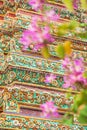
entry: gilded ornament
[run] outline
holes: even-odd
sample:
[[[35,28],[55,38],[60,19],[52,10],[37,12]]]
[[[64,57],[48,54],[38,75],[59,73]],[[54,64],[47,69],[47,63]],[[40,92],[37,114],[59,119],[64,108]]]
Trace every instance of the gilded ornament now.
[[[1,118],[0,116],[0,125],[4,122],[4,118]]]
[[[41,95],[41,98],[42,102],[46,100],[44,95]]]
[[[32,94],[34,93],[28,93],[28,98],[29,100],[33,99],[33,95]]]
[[[7,77],[9,81],[11,81],[16,77],[16,73],[13,71],[9,71],[8,75],[7,73],[8,76]]]
[[[39,68],[43,67],[42,66],[42,61],[38,60],[36,60],[36,63]]]
[[[38,104],[39,104],[43,103],[41,101],[40,95],[38,98],[37,96],[37,100]]]
[[[36,78],[36,75],[38,74],[34,73],[32,74],[32,78]]]
[[[59,106],[57,107],[60,107],[60,104],[59,99],[60,98],[56,97],[54,99],[55,104]]]
[[[43,74],[41,75],[40,76],[38,79],[39,82],[44,82],[45,80],[45,78]]]
[[[34,128],[35,125],[33,121],[30,123],[29,129],[30,128]]]
[[[15,126],[19,126],[19,121],[17,120],[13,120],[14,127]]]
[[[30,75],[28,74],[24,74],[26,75],[22,78],[26,81],[29,81],[30,79]]]
[[[9,92],[5,92],[3,98],[5,100],[11,99],[10,98],[10,93]]]
[[[58,84],[57,80],[53,80],[51,84],[55,86],[58,86]]]
[[[10,105],[12,108],[15,104],[15,102],[14,101],[10,101]]]

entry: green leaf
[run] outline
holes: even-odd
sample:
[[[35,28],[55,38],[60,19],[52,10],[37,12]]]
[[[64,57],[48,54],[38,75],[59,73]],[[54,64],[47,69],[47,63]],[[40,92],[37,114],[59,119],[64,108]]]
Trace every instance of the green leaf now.
[[[87,71],[86,71],[83,73],[83,77],[86,78],[87,78]]]
[[[70,92],[66,93],[66,98],[68,98],[72,97],[72,88],[70,88],[66,89]]]
[[[87,124],[87,116],[84,116],[80,114],[78,118],[78,121],[83,124]]]
[[[72,125],[73,123],[73,115],[66,114],[62,120],[62,123],[65,125]]]
[[[85,32],[77,34],[80,38],[87,39],[87,32]]]
[[[67,97],[68,99],[73,95],[71,93],[67,93],[66,95],[66,99]]]
[[[80,27],[86,27],[87,25],[87,23],[80,23]]]
[[[63,124],[68,125],[72,125],[73,123],[73,122],[72,118],[68,119],[65,119],[63,122]]]
[[[87,0],[80,0],[82,9],[87,10]]]
[[[57,35],[60,36],[65,35],[67,32],[68,24],[66,23],[63,24],[58,26],[57,31]]]
[[[75,30],[79,25],[79,23],[77,21],[73,20],[67,23],[64,23],[58,26],[57,29],[57,33],[55,33],[59,36],[65,35],[70,31],[71,32],[72,31],[73,33],[73,29],[75,32]]]
[[[65,5],[69,10],[70,11],[72,12],[74,9],[73,10],[73,5],[72,0],[62,0]]]
[[[80,25],[79,22],[75,21],[76,20],[71,20],[69,24],[68,23],[69,30],[73,30],[79,26]]]
[[[78,105],[74,100],[74,103],[71,108],[71,110],[75,113],[77,113],[78,109]]]
[[[57,55],[61,58],[64,58],[65,54],[65,50],[63,45],[62,44],[57,46],[55,52],[56,50]]]
[[[80,109],[80,114],[84,116],[87,116],[87,105],[83,105],[83,107],[81,111]]]
[[[80,94],[76,95],[74,98],[74,102],[71,109],[72,109],[73,112],[77,113],[79,106],[83,103],[82,99],[82,95]]]
[[[64,46],[65,52],[68,56],[71,55],[72,52],[71,43],[70,41],[66,41],[63,46]]]
[[[50,56],[49,51],[47,47],[48,46],[44,46],[41,50],[41,52],[44,57],[45,58],[49,58]]]
[[[82,91],[81,94],[82,98],[82,102],[83,104],[87,104],[87,97],[86,99],[87,95],[87,89],[86,89]]]

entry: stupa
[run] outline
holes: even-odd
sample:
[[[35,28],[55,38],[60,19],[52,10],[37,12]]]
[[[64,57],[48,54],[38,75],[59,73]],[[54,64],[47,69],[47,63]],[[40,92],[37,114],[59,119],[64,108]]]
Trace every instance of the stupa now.
[[[64,41],[68,40],[72,42],[72,47],[74,55],[75,54],[79,57],[83,57],[85,62],[87,62],[87,40],[85,39],[83,40],[77,37],[71,37],[70,35],[61,37],[57,37],[54,34],[56,38],[56,42],[52,44],[48,44],[50,52],[51,57],[47,59],[46,59],[41,55],[40,50],[38,52],[34,52],[33,49],[33,44],[31,44],[27,51],[22,51],[20,41],[19,43],[20,36],[21,38],[22,31],[28,27],[31,21],[32,16],[37,15],[42,15],[32,10],[30,6],[28,5],[27,0],[0,0],[0,130],[4,129],[13,130],[87,130],[87,126],[82,125],[78,122],[76,118],[75,117],[74,125],[68,126],[69,125],[64,125],[60,123],[60,120],[54,119],[44,119],[41,110],[39,106],[47,101],[51,100],[52,99],[57,106],[60,114],[63,115],[68,112],[70,108],[73,103],[73,95],[77,93],[77,91],[73,91],[71,97],[67,99],[66,94],[69,91],[65,89],[64,90],[62,86],[64,82],[63,80],[64,70],[63,70],[61,65],[61,61],[56,54],[55,49],[58,43],[59,44],[63,43]],[[46,7],[53,6],[51,7],[55,9],[55,11],[60,13],[61,17],[58,24],[60,23],[67,22],[71,19],[76,19],[77,21],[84,22],[87,17],[87,12],[82,12],[79,10],[75,14],[68,11],[64,5],[61,0],[55,0],[54,2],[52,1],[47,1],[46,6]],[[45,80],[45,75],[51,73],[52,73],[57,75],[57,79],[52,82],[53,83],[47,84],[43,81]]]

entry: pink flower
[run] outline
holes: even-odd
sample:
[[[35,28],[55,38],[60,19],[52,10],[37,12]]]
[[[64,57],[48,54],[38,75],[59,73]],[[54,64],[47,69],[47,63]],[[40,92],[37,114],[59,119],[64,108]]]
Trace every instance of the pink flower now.
[[[48,101],[50,102],[47,102],[41,105],[40,107],[43,113],[43,116],[47,118],[49,118],[52,117],[50,118],[55,117],[59,117],[60,116],[57,111],[57,107],[54,105],[53,101]]]
[[[53,10],[49,10],[51,11],[47,11],[45,14],[45,20],[46,20],[50,21],[48,20],[54,21],[58,21],[60,17],[60,15],[59,14],[55,14],[57,13]]]
[[[28,4],[29,2],[29,5],[31,5],[33,9],[37,11],[38,10],[42,8],[43,6],[44,0],[29,0]]]
[[[50,83],[54,80],[56,79],[56,75],[52,74],[47,74],[45,77],[45,83]]]
[[[46,40],[49,42],[54,42],[54,39],[50,33],[50,28],[47,26],[46,25],[43,29],[42,35],[45,41]]]
[[[21,38],[20,39],[20,43],[22,43],[24,51],[25,50],[26,50],[30,44],[31,43],[31,39],[28,37],[30,32],[28,31],[30,30],[25,30],[23,33]]]
[[[75,83],[79,83],[78,82],[83,84],[86,85],[87,83],[87,79],[83,77],[83,74],[85,70],[83,60],[82,58],[78,59],[74,59],[70,60],[69,58],[65,58],[65,60],[63,62],[63,67],[65,70],[64,83],[63,87],[65,88],[72,87],[74,90],[76,88]]]
[[[37,52],[38,50],[39,49],[43,47],[45,45],[41,44],[37,44],[35,45],[33,50]]]
[[[79,0],[73,0],[73,3],[74,9],[78,9],[78,4]]]
[[[34,50],[37,50],[43,47],[45,43],[46,45],[46,42],[53,42],[54,40],[51,34],[50,35],[50,31],[49,27],[46,26],[42,28],[43,27],[41,27],[37,24],[36,23],[34,20],[36,19],[33,19],[31,25],[30,23],[29,29],[25,30],[23,33],[21,39],[20,37],[20,42],[23,46],[23,49],[27,49],[29,46],[29,45],[33,43],[34,47]]]
[[[63,68],[67,68],[67,67],[69,64],[70,63],[70,59],[68,57],[64,57],[66,58],[62,61],[62,64]]]
[[[85,19],[84,22],[87,23],[87,19]]]

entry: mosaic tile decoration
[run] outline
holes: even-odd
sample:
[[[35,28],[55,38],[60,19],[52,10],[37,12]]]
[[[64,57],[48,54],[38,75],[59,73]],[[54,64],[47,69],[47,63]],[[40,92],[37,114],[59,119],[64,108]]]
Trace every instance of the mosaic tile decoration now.
[[[27,0],[0,0],[0,129],[24,130],[87,130],[87,125],[81,125],[75,117],[74,121],[74,125],[67,125],[61,124],[61,119],[57,120],[58,119],[45,119],[40,116],[40,112],[37,117],[38,110],[41,112],[39,105],[49,100],[53,100],[61,113],[63,114],[70,110],[73,103],[73,99],[75,94],[77,94],[77,90],[72,92],[72,96],[68,99],[66,97],[66,93],[69,92],[67,89],[63,89],[63,85],[64,83],[63,79],[64,71],[61,64],[61,60],[58,57],[55,52],[55,48],[57,44],[62,44],[65,40],[70,40],[72,43],[73,54],[77,55],[77,57],[83,57],[85,61],[85,66],[87,61],[87,39],[81,39],[78,37],[73,37],[69,35],[66,35],[62,37],[58,37],[54,36],[56,40],[52,45],[48,44],[51,56],[49,59],[46,59],[41,56],[40,51],[36,52],[33,51],[33,44],[29,46],[28,50],[25,52],[21,51],[22,47],[19,41],[20,36],[21,38],[22,31],[28,27],[31,21],[32,16],[39,15],[40,17],[41,12],[36,13],[27,3]],[[61,0],[48,0],[46,5],[44,5],[44,8],[49,11],[49,9],[53,8],[57,14],[60,12],[61,19],[60,17],[59,23],[54,23],[56,27],[61,23],[68,22],[72,19],[76,20],[83,23],[87,20],[87,13],[79,8],[78,10],[75,10],[75,13],[69,12],[64,5]],[[45,81],[45,75],[49,73],[53,73],[57,75],[57,78],[52,83],[46,84]]]

